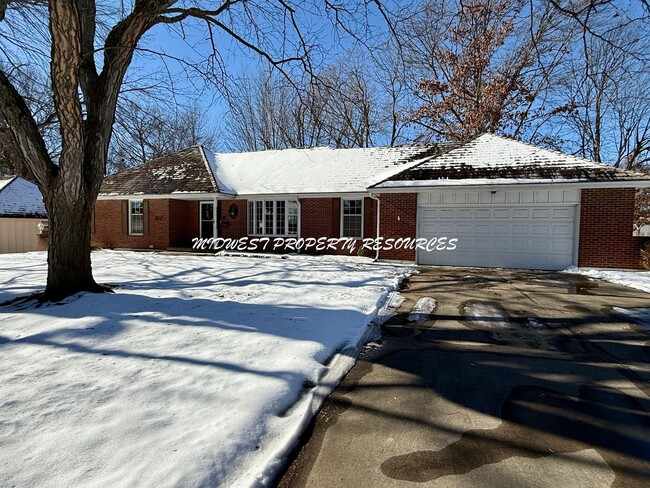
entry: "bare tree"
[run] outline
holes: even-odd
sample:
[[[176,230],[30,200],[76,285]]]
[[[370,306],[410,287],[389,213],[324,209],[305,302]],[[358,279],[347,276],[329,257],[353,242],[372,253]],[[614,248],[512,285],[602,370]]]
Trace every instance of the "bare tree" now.
[[[607,21],[609,28],[606,34],[585,37],[576,52],[566,75],[564,85],[570,110],[562,114],[560,118],[565,123],[561,127],[561,135],[569,141],[576,141],[568,146],[574,152],[599,162],[607,162],[626,169],[641,169],[650,162],[650,98],[645,90],[639,88],[650,85],[650,60],[633,53],[645,54],[650,48],[647,33],[635,25],[622,25],[613,18]]]
[[[118,105],[112,143],[109,154],[108,167],[108,172],[118,171],[142,164],[151,159],[167,154],[174,153],[191,146],[202,145],[212,148],[217,144],[217,131],[208,118],[206,110],[202,109],[196,105],[175,110],[166,110],[156,105],[144,107],[129,101]]]
[[[354,64],[345,65],[341,63],[319,70],[316,76],[295,85],[290,83],[276,71],[267,67],[257,75],[239,80],[238,85],[229,98],[230,121],[227,133],[227,145],[234,150],[256,150],[329,145],[336,147],[366,147],[371,145],[378,124],[376,102],[366,73],[362,67]]]
[[[234,40],[240,47],[258,55],[277,68],[283,70],[292,63],[302,70],[310,70],[315,45],[318,41],[317,31],[308,32],[309,24],[298,18],[301,12],[312,15],[316,12],[342,23],[348,32],[363,28],[370,33],[369,21],[351,22],[369,7],[363,2],[343,4],[328,2],[274,3],[231,0],[220,2],[196,1],[192,7],[172,0],[135,0],[132,5],[97,4],[96,0],[51,0],[47,3],[2,0],[0,7],[0,54],[3,64],[11,69],[33,62],[40,66],[47,66],[60,137],[60,153],[54,155],[39,130],[38,123],[23,94],[4,68],[0,70],[0,113],[6,124],[4,132],[12,153],[19,155],[26,175],[37,184],[43,196],[50,223],[48,242],[48,277],[43,299],[59,299],[79,291],[105,291],[93,279],[90,255],[90,228],[92,212],[105,172],[118,99],[135,53],[144,50],[143,36],[158,26],[172,26],[181,24],[204,25],[213,51],[201,66],[207,75],[224,70],[215,38]]]

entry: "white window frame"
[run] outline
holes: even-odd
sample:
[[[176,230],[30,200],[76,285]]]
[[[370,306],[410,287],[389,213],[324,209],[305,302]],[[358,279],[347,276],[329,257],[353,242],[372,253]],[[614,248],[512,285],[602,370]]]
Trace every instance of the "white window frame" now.
[[[289,209],[290,205],[296,205],[296,214],[299,218],[298,202],[294,200],[270,199],[256,199],[247,201],[247,231],[248,235],[276,237],[290,237],[297,236],[299,231],[299,221],[296,227],[296,233],[292,234],[288,234],[289,226]],[[277,233],[277,201],[281,201],[285,203],[284,214],[284,228],[285,232],[281,234]],[[273,219],[273,234],[266,233],[266,210],[267,202],[273,202],[272,221]],[[257,227],[257,202],[262,202],[261,215],[262,213],[261,226],[263,230],[261,233]]]
[[[128,228],[130,236],[144,236],[144,199],[133,199],[128,201]],[[142,223],[143,232],[137,233],[132,232],[132,215],[142,215],[143,222]],[[132,214],[132,203],[139,203],[141,204],[142,212],[141,214]]]
[[[355,198],[341,197],[340,202],[340,237],[344,238],[361,240],[363,239],[364,229],[364,203],[365,198]],[[343,232],[344,226],[344,216],[346,215],[344,212],[344,201],[361,201],[361,234],[359,237],[345,236]],[[358,214],[349,214],[349,216],[355,216]]]

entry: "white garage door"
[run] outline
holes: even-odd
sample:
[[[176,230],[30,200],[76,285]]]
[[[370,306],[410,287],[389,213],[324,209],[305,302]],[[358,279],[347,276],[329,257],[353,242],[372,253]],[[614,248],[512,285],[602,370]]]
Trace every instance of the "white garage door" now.
[[[486,198],[474,205],[468,202],[476,201],[476,197],[457,198],[466,202],[459,205],[445,206],[443,196],[439,205],[421,204],[418,209],[418,236],[428,239],[444,237],[457,239],[455,250],[418,251],[418,262],[422,264],[543,269],[562,269],[574,263],[574,241],[576,205],[564,203],[535,203],[535,195],[510,205],[506,202],[496,205]],[[423,200],[431,201],[427,194]]]

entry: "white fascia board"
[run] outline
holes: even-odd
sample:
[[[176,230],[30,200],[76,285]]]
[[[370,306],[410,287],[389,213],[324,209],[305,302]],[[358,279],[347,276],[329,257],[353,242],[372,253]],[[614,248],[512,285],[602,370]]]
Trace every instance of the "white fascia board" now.
[[[545,181],[537,183],[514,183],[506,184],[500,183],[486,184],[451,184],[414,186],[392,187],[373,187],[369,188],[370,192],[378,194],[387,193],[415,193],[425,191],[456,190],[489,189],[507,189],[512,188],[523,189],[546,188],[570,188],[579,189],[602,188],[650,188],[650,180],[634,180],[636,181],[600,182],[558,182],[556,183]]]
[[[220,193],[173,193],[169,194],[100,194],[97,199],[100,200],[122,200],[135,199],[144,200],[165,199],[188,200],[193,200],[197,201],[204,200],[212,200],[215,198],[223,200],[237,198],[233,195]]]
[[[286,200],[312,198],[358,198],[366,196],[369,196],[370,192],[366,191],[361,192],[340,192],[336,193],[332,192],[322,193],[293,193],[287,194],[283,193],[265,194],[240,194],[235,197],[236,199],[255,200]]]

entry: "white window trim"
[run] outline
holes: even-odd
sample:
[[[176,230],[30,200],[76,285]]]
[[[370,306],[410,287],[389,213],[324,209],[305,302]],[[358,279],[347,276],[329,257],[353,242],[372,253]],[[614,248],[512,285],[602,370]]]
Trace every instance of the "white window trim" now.
[[[128,202],[128,228],[130,236],[144,236],[144,199],[129,199]],[[143,233],[132,233],[132,216],[135,214],[132,214],[132,202],[140,202],[142,205]]]
[[[295,200],[273,199],[256,199],[247,201],[247,235],[274,237],[297,237],[299,230],[299,220],[300,216],[299,209],[299,203]],[[285,201],[285,210],[284,223],[285,233],[281,234],[277,234],[277,201]],[[298,223],[296,233],[292,234],[288,234],[289,226],[289,208],[290,204],[296,204],[296,214],[298,218]],[[273,202],[273,234],[266,233],[266,202]],[[256,231],[256,215],[257,211],[256,206],[256,202],[262,202],[262,217],[261,222],[264,232],[260,233]],[[251,216],[251,206],[254,209]]]
[[[340,202],[340,237],[343,238],[361,240],[363,239],[364,231],[364,215],[365,207],[364,209],[365,201],[364,197],[359,198],[341,197]],[[361,237],[346,237],[343,235],[344,223],[344,200],[352,201],[355,200],[361,200]]]

